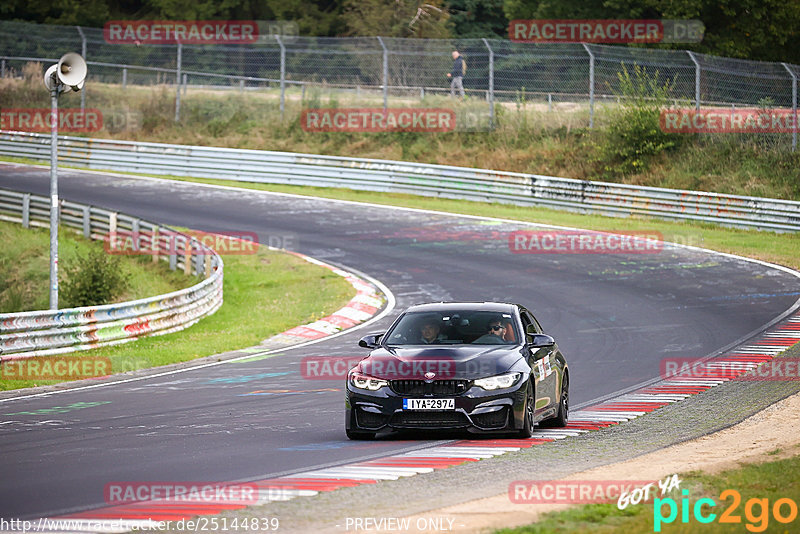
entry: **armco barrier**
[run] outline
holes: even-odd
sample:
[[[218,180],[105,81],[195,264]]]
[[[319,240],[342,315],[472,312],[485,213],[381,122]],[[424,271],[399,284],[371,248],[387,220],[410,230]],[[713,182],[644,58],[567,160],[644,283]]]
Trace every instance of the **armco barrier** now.
[[[92,348],[97,346],[124,343],[146,335],[163,334],[180,330],[215,312],[223,303],[223,261],[216,253],[193,238],[162,226],[127,215],[62,200],[60,204],[61,225],[81,231],[88,238],[103,239],[118,230],[127,237],[140,236],[137,246],[151,255],[154,261],[167,260],[173,270],[178,268],[189,274],[204,276],[203,281],[191,287],[171,293],[124,303],[77,308],[0,314],[0,358],[5,360],[48,355]],[[49,227],[49,198],[0,189],[0,219],[19,222],[26,226]]]
[[[741,227],[781,231],[800,231],[800,202],[579,180],[530,174],[394,161],[249,150],[66,137],[59,137],[59,160],[65,164],[92,168],[170,176],[188,176],[256,182],[346,188],[547,207],[622,216],[639,215],[684,220],[697,220]],[[49,135],[34,133],[0,132],[0,155],[47,161],[49,157]]]

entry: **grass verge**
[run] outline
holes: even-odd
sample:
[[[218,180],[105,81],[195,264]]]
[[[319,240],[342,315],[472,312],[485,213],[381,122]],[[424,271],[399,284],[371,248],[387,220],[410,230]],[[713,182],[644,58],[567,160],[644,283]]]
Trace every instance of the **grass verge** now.
[[[800,502],[800,455],[789,458],[764,462],[726,471],[714,476],[696,472],[688,473],[681,484],[681,490],[688,490],[688,516],[683,523],[683,496],[677,490],[666,496],[675,500],[676,516],[671,523],[661,522],[656,531],[655,516],[668,518],[670,514],[669,504],[650,504],[631,505],[620,511],[615,503],[589,504],[546,514],[537,523],[517,528],[497,530],[495,534],[537,534],[590,532],[604,534],[642,532],[687,533],[797,532],[797,507]],[[793,501],[794,517],[788,524],[776,520],[774,507],[779,498]],[[694,514],[695,505],[700,498],[712,499],[716,505],[712,507],[707,501],[701,510],[704,516],[717,515],[708,525],[698,522]],[[791,516],[792,506],[784,501],[777,512],[785,519]],[[736,523],[721,523],[721,518],[727,509],[730,513],[730,518]],[[726,490],[735,490],[740,496],[740,502],[736,503],[734,494],[721,494]],[[779,450],[769,454],[780,454]]]
[[[0,313],[40,310],[49,308],[49,230],[40,228],[24,228],[19,223],[0,221],[0,273]],[[187,276],[177,271],[170,271],[164,263],[154,264],[147,256],[118,256],[121,269],[129,276],[129,282],[126,290],[113,301],[123,302],[167,293],[188,287],[198,282],[196,278]],[[76,262],[78,255],[84,256],[91,250],[103,248],[102,243],[89,240],[71,230],[62,229],[59,233],[59,254],[60,278],[62,282],[67,271]],[[61,307],[67,306],[63,299],[59,302]]]
[[[552,110],[540,96],[519,94],[514,102],[497,102],[494,131],[412,132],[304,132],[299,119],[301,111],[309,108],[382,107],[381,92],[348,93],[331,88],[310,88],[306,95],[294,87],[287,90],[284,116],[280,113],[279,92],[274,87],[244,92],[191,87],[181,98],[181,121],[174,122],[175,94],[174,86],[130,86],[92,81],[84,90],[88,107],[98,109],[104,114],[103,129],[88,135],[99,138],[310,153],[401,160],[533,173],[572,178],[800,200],[800,152],[790,153],[791,134],[676,134],[677,146],[646,157],[635,156],[636,165],[620,169],[604,147],[624,148],[628,141],[613,136],[610,130],[617,104],[597,105],[594,129],[588,128],[588,109],[584,102],[560,102]],[[5,108],[49,108],[48,94],[40,89],[43,64],[30,64],[23,69],[24,79],[0,79],[0,105]],[[480,98],[471,98],[462,103],[428,93],[424,98],[392,96],[390,107],[448,108],[488,115],[488,104]],[[63,107],[76,107],[80,99],[75,93],[63,96]],[[634,134],[629,141],[636,147],[640,136]]]
[[[76,354],[94,357],[108,357],[115,373],[176,363],[255,345],[264,339],[297,325],[306,323],[325,316],[337,310],[355,295],[355,289],[341,277],[327,269],[309,263],[297,257],[260,247],[256,255],[225,256],[224,304],[215,314],[182,331],[161,336],[146,337],[128,344],[99,348]],[[6,390],[60,383],[56,380],[0,380],[0,390]]]

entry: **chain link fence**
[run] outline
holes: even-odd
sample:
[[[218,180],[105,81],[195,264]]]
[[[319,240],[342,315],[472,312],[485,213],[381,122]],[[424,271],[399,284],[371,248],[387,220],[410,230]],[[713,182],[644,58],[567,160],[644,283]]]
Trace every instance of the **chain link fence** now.
[[[53,63],[66,51],[81,51],[90,66],[88,81],[122,85],[169,85],[175,92],[175,120],[180,120],[181,96],[190,90],[256,90],[273,94],[283,118],[296,116],[305,104],[319,104],[323,98],[356,107],[430,105],[442,107],[464,106],[451,100],[448,73],[452,64],[450,53],[457,48],[466,60],[467,72],[463,81],[470,107],[482,115],[475,129],[493,128],[499,113],[511,113],[523,107],[570,115],[573,124],[592,127],[605,106],[614,106],[620,99],[619,73],[637,66],[663,83],[671,83],[674,102],[696,107],[756,107],[789,110],[797,117],[797,89],[800,65],[742,60],[676,50],[574,43],[544,44],[520,43],[495,39],[460,39],[446,40],[369,37],[341,38],[285,36],[261,38],[255,45],[107,44],[102,29],[0,21],[0,75],[10,76],[31,61]],[[775,146],[797,148],[796,120],[793,132],[773,134]],[[81,95],[82,107],[91,96],[91,89]]]

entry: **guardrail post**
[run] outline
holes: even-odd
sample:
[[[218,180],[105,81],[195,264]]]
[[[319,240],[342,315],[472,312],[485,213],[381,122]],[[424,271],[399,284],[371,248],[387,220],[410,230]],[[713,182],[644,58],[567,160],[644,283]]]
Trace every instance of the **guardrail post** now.
[[[22,224],[25,229],[30,228],[30,199],[31,195],[27,193],[23,194],[22,203]]]
[[[686,51],[690,58],[693,62],[695,66],[695,107],[699,112],[700,106],[700,89],[701,71],[701,67],[699,62],[693,52],[687,50]]]
[[[286,56],[286,50],[279,35],[275,35],[276,40],[280,47],[280,109],[281,119],[284,120],[285,108],[285,78]]]
[[[483,37],[483,41],[489,52],[489,88],[488,95],[490,110],[490,128],[494,128],[495,117],[494,96],[494,53],[487,40]]]
[[[798,126],[797,121],[798,121],[797,104],[797,77],[785,62],[782,64],[792,78],[792,110],[793,120],[792,143],[792,152],[796,151],[797,143]]]
[[[91,208],[88,206],[83,206],[82,210],[83,214],[82,221],[82,226],[83,234],[85,238],[91,238]]]
[[[383,106],[385,112],[388,108],[388,50],[383,41],[382,37],[376,36],[383,50]]]
[[[589,127],[593,129],[594,119],[594,112],[595,82],[594,84],[595,76],[595,58],[594,54],[586,43],[582,43],[590,59],[589,72],[589,98],[590,112]]]
[[[159,227],[155,226],[152,233],[151,238],[151,250],[153,251],[152,258],[152,263],[157,263],[159,258],[160,246]]]
[[[204,264],[203,260],[204,254],[201,255],[202,249],[198,247],[194,256],[194,260],[195,274],[200,276],[203,272],[203,268]]]
[[[179,41],[177,47],[177,54],[176,77],[176,93],[175,116],[175,122],[179,122],[180,118],[180,95],[181,85],[180,83],[181,79],[182,57],[182,45]]]
[[[192,262],[192,242],[188,239],[184,239],[184,259],[183,266],[184,274],[189,275],[191,274]]]
[[[76,25],[77,30],[80,35],[82,43],[82,56],[84,60],[87,60],[87,43],[85,35],[81,27]],[[83,114],[85,110],[86,92],[85,86],[80,92],[81,104],[81,113]]]
[[[140,249],[140,219],[133,219],[131,225],[131,229],[133,241],[133,250],[137,253]]]

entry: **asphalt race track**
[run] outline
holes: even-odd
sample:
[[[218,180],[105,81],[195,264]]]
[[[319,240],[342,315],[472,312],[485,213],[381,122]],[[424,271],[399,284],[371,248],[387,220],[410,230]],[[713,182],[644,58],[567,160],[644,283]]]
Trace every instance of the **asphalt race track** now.
[[[440,442],[386,438],[373,442],[349,442],[344,435],[342,382],[307,380],[300,375],[299,361],[306,356],[367,354],[355,344],[367,331],[381,331],[406,305],[443,300],[514,301],[530,307],[570,361],[573,407],[657,377],[662,357],[702,357],[723,348],[771,322],[798,301],[797,278],[790,273],[735,258],[672,247],[655,254],[512,254],[508,244],[509,231],[531,228],[526,225],[266,193],[61,170],[60,197],[133,214],[153,221],[207,231],[257,232],[262,243],[285,243],[293,250],[366,273],[387,285],[397,298],[397,308],[376,325],[265,359],[227,364],[126,383],[0,403],[0,517],[32,518],[103,506],[103,486],[112,481],[212,481],[262,478],[433,445]],[[49,190],[48,169],[5,165],[0,166],[0,187],[46,195]]]

